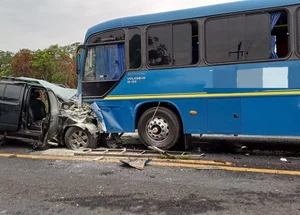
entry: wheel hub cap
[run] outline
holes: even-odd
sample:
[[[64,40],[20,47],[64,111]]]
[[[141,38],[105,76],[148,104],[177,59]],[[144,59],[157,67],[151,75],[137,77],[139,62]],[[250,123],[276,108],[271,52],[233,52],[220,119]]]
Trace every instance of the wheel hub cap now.
[[[73,147],[78,149],[82,147],[84,148],[85,147],[88,145],[88,137],[86,133],[81,131],[78,131],[73,133],[71,142],[73,146]]]
[[[147,133],[147,135],[154,141],[159,142],[163,141],[168,137],[169,133],[169,126],[166,120],[162,118],[154,118],[154,119],[149,121],[147,124],[147,129],[146,127]]]

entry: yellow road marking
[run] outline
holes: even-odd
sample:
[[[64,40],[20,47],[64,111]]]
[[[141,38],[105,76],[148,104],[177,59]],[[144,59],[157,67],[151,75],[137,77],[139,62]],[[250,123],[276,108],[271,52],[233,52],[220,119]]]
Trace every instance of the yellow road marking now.
[[[97,157],[101,157],[101,155],[97,156],[89,157],[82,157],[64,156],[44,155],[37,155],[17,154],[0,154],[0,157],[13,157],[20,158],[35,159],[56,160],[77,161],[94,161]],[[229,162],[214,161],[204,160],[193,160],[167,159],[151,158],[152,160],[151,164],[155,161],[157,161],[163,163],[169,162],[170,163],[178,163],[194,165],[200,165],[198,164],[207,165],[233,165]],[[111,158],[107,158],[100,160],[97,161],[102,162],[115,162],[119,163],[119,159],[126,159],[123,157],[119,157],[121,158],[115,157],[109,157]],[[144,159],[146,158],[142,158],[140,159]]]
[[[300,171],[281,170],[269,169],[250,168],[240,167],[226,166],[218,165],[212,166],[199,163],[191,163],[177,162],[169,160],[168,162],[162,162],[164,161],[168,161],[168,160],[162,159],[159,162],[159,159],[152,159],[152,161],[148,165],[156,166],[175,167],[187,168],[206,169],[218,169],[222,170],[238,172],[242,172],[261,173],[270,174],[289,175],[300,176]],[[10,157],[30,159],[54,160],[77,161],[99,162],[102,163],[120,163],[119,159],[105,159],[94,161],[95,158],[80,157],[62,156],[39,155],[12,154],[0,154],[0,157],[4,157],[8,158]],[[185,162],[188,160],[184,160]],[[214,161],[209,161],[212,162]]]
[[[230,162],[213,161],[207,160],[190,160],[174,159],[163,159],[155,158],[151,158],[153,162],[154,161],[164,161],[172,163],[183,163],[196,164],[213,165],[224,165],[229,166],[233,164]]]
[[[230,171],[245,172],[259,173],[272,174],[285,175],[289,175],[300,176],[300,171],[283,170],[267,169],[250,168],[236,167],[218,166],[219,169]]]

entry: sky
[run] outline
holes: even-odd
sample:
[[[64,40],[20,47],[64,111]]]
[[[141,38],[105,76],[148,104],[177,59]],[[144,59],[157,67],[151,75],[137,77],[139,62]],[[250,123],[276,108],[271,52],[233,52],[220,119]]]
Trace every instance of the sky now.
[[[55,44],[62,45],[67,45],[76,42],[83,42],[85,34],[88,28],[99,23],[116,18],[130,16],[188,8],[199,6],[228,2],[233,0],[114,0],[116,1],[108,0],[0,0],[0,50],[16,52],[23,48],[27,48],[32,50],[43,49]]]

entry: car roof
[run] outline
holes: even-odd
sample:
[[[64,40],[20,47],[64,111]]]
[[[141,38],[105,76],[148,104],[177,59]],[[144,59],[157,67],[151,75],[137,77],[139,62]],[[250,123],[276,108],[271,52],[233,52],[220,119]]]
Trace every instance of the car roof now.
[[[0,80],[0,83],[9,84],[21,85],[25,85],[37,87],[44,88],[44,87],[39,84],[38,84],[31,82],[22,81],[10,79],[8,77],[6,80],[6,78],[2,80]]]
[[[25,84],[28,85],[32,86],[39,87],[53,91],[56,95],[58,97],[63,100],[69,100],[77,96],[77,89],[70,88],[64,85],[56,84],[48,82],[44,80],[31,78],[25,77],[19,77],[3,76],[2,78],[6,81],[11,81],[11,83]]]
[[[37,87],[43,88],[45,88],[40,85],[29,83],[14,81],[6,81],[0,80],[0,83],[3,84],[19,85],[25,85]]]

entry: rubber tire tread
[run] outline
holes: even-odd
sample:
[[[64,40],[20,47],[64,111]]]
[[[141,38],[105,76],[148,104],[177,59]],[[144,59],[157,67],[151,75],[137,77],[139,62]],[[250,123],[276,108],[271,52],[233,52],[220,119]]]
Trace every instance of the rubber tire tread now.
[[[70,127],[66,132],[64,136],[65,145],[66,145],[68,149],[74,150],[71,146],[71,144],[69,142],[70,138],[74,132],[81,130],[82,131],[86,133],[88,137],[89,142],[87,147],[85,148],[93,149],[97,148],[98,144],[96,139],[94,138],[90,132],[86,131],[83,130],[83,129],[76,127]]]
[[[157,108],[158,107],[153,107],[144,112],[140,118],[138,122],[138,133],[140,138],[142,142],[145,146],[155,146],[159,148],[164,150],[168,150],[175,146],[179,141],[181,137],[182,132],[181,129],[181,125],[180,121],[178,117],[174,112],[167,108],[163,107],[159,107],[155,115],[155,116],[159,116],[165,118],[169,124],[170,129],[169,136],[166,140],[159,145],[157,144],[153,144],[151,140],[147,135],[145,129],[147,121],[152,118]]]

